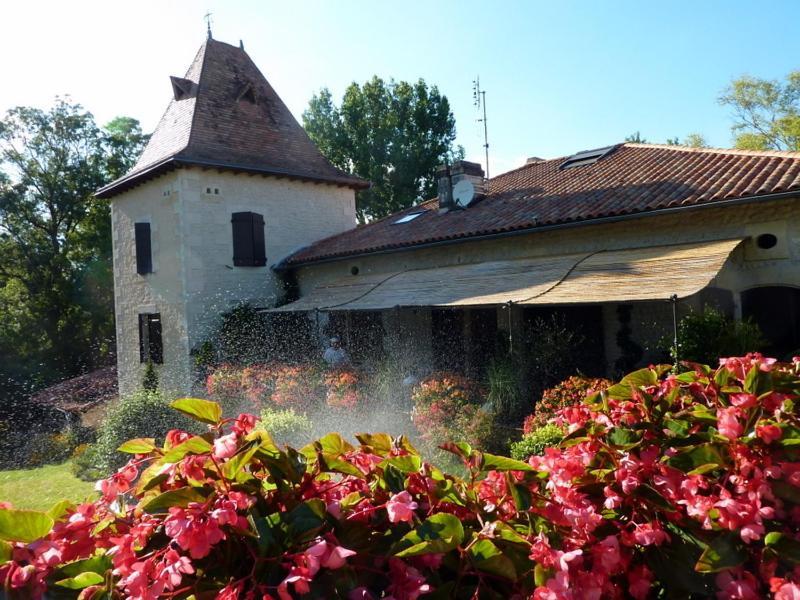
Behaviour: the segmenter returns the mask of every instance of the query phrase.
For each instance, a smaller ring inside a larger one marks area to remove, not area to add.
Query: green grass
[[[72,474],[69,462],[58,465],[50,465],[33,469],[0,471],[0,501],[10,502],[15,508],[22,508],[38,510],[46,510],[61,500],[66,499],[78,502],[93,494],[94,484],[80,480]]]

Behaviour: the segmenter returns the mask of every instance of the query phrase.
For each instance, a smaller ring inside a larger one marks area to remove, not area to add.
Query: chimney
[[[456,162],[452,165],[442,165],[437,170],[439,205],[440,213],[457,208],[466,208],[471,202],[484,196],[486,192],[486,181],[484,177],[484,172],[480,164],[462,160]],[[462,180],[471,183],[474,189],[474,195],[464,203],[464,199],[460,201],[454,195],[453,191]]]
[[[545,159],[538,157],[533,156],[535,157],[528,157],[526,160],[525,164],[527,165],[539,163],[545,161]]]

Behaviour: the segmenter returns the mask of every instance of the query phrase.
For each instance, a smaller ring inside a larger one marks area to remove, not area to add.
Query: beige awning
[[[352,276],[321,285],[297,301],[274,310],[279,311],[330,310],[378,310],[402,306],[473,306],[509,303],[547,305],[582,303],[621,302],[641,300],[667,300],[674,294],[680,298],[692,295],[708,285],[721,269],[729,255],[741,240],[730,240],[596,252],[589,254],[574,254],[409,270],[381,275]]]
[[[722,268],[731,253],[742,239],[659,246],[600,252],[591,255],[576,265],[566,278],[545,294],[521,303],[550,305],[580,303],[622,302],[648,300],[668,300],[673,294],[680,298],[691,296],[710,284]]]

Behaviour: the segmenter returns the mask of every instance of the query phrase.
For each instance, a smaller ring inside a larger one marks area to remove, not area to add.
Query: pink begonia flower
[[[234,433],[244,436],[248,434],[253,430],[258,419],[255,415],[243,413],[236,418],[232,427]]]
[[[762,597],[758,590],[758,582],[752,574],[745,571],[735,572],[725,571],[716,576],[716,584],[719,589],[716,595],[718,600],[758,600]]]
[[[194,569],[189,559],[185,556],[180,555],[174,550],[170,549],[165,553],[163,561],[163,569],[161,575],[166,581],[166,588],[172,590],[178,587],[181,583],[183,574],[190,574],[194,573]]]
[[[777,586],[773,586],[775,594],[774,596],[774,600],[800,600],[800,586],[791,582],[783,582]]]
[[[758,399],[754,394],[744,393],[739,393],[735,394],[731,394],[729,397],[731,404],[737,407],[744,408],[750,408],[755,407],[758,403]]]
[[[420,595],[425,594],[431,591],[431,587],[417,569],[407,565],[402,560],[395,558],[389,558],[390,584],[386,589],[388,599],[389,596],[399,599],[406,600],[416,600]]]
[[[166,535],[174,539],[183,550],[188,551],[192,559],[203,558],[209,554],[212,546],[225,538],[225,534],[219,527],[218,522],[209,515],[203,505],[196,503],[190,503],[186,509],[175,507],[169,508],[169,515],[164,522],[164,530]]]
[[[222,459],[229,458],[235,454],[237,450],[237,437],[235,433],[231,433],[218,438],[214,442],[213,454],[215,458]]]
[[[743,432],[743,427],[739,422],[737,417],[740,411],[735,407],[728,407],[726,408],[721,408],[717,410],[718,429],[721,434],[731,440],[737,439]]]
[[[782,431],[778,425],[774,424],[768,424],[764,425],[760,425],[756,427],[756,435],[767,444],[771,444],[772,442],[780,439],[782,435]]]
[[[413,523],[413,511],[419,506],[406,490],[397,494],[393,495],[387,503],[386,507],[390,522],[394,523],[403,522]]]
[[[138,470],[136,466],[129,463],[108,478],[98,481],[94,488],[101,493],[106,501],[110,502],[115,500],[117,496],[130,490],[132,483],[138,475]]]

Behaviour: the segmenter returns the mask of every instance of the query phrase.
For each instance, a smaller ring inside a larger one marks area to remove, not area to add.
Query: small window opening
[[[359,274],[359,267],[354,265],[350,268],[351,275],[355,275],[354,276]]]
[[[760,249],[767,250],[772,248],[776,246],[778,241],[777,237],[774,234],[767,233],[757,236],[756,240],[756,244]]]
[[[153,272],[152,263],[151,231],[149,222],[137,222],[134,230],[135,238],[136,264],[137,274],[144,275]]]
[[[394,221],[393,224],[401,224],[408,223],[428,211],[420,211],[416,212],[407,214],[400,218]]]
[[[157,364],[163,364],[163,349],[161,319],[160,313],[145,313],[138,315],[139,323],[139,339],[140,363],[144,363],[151,362]]]
[[[255,92],[253,88],[252,84],[248,83],[242,87],[237,95],[237,100],[239,101],[243,100],[248,102],[252,104],[256,104],[256,99]]]
[[[187,79],[171,76],[170,78],[173,90],[174,99],[177,101],[191,97],[194,89],[194,83]]]
[[[560,165],[559,169],[563,170],[593,164],[606,156],[616,150],[617,146],[615,145],[591,150],[581,151],[571,156]]]
[[[219,188],[214,188],[214,195],[219,195]]]

